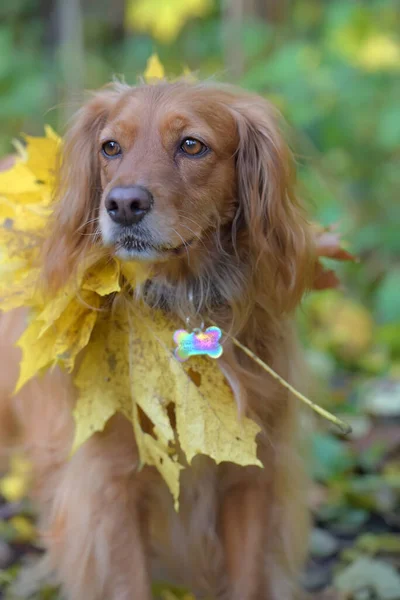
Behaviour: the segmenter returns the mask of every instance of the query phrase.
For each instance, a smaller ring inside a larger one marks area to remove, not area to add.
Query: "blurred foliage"
[[[297,160],[300,192],[310,207],[313,219],[324,225],[335,224],[359,261],[334,265],[344,288],[313,293],[308,296],[298,318],[310,365],[321,385],[315,398],[351,422],[354,433],[347,442],[333,433],[320,430],[312,437],[312,464],[315,486],[312,507],[318,527],[310,552],[318,570],[309,572],[308,589],[316,589],[331,581],[351,598],[355,581],[362,593],[354,598],[389,598],[386,590],[371,588],[371,580],[395,579],[400,555],[398,544],[400,492],[400,210],[400,102],[400,13],[398,0],[292,0],[277,20],[258,18],[250,7],[257,3],[240,0],[123,0],[81,0],[80,7],[76,0],[18,0],[0,5],[0,154],[12,151],[11,139],[23,132],[40,135],[46,122],[62,133],[64,120],[79,104],[80,73],[86,88],[98,88],[116,74],[133,84],[153,52],[157,52],[168,73],[178,76],[186,65],[200,77],[231,81],[271,99],[280,109],[288,124],[287,133]],[[30,537],[29,525],[7,518],[3,539]],[[21,484],[17,467],[1,484],[4,495],[17,500]],[[69,7],[78,6],[76,38],[66,36],[64,19]],[[330,563],[328,577],[319,563],[321,555],[339,557],[341,565],[333,577]],[[166,590],[164,598],[186,597],[182,591]],[[74,61],[68,70],[68,53],[73,45]],[[15,575],[15,568],[4,572],[3,580]],[[41,590],[39,597],[53,598],[52,592]],[[240,23],[235,18],[238,7],[244,9]],[[376,557],[385,557],[387,569]]]

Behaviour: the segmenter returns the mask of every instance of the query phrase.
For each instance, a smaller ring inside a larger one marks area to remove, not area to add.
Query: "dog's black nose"
[[[105,205],[107,211],[111,219],[117,224],[130,226],[138,223],[151,209],[153,202],[153,197],[149,190],[138,185],[128,187],[116,187],[111,190],[106,198]]]

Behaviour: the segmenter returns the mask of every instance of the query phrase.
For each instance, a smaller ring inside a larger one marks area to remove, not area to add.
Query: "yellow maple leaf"
[[[180,470],[198,454],[210,455],[216,462],[233,461],[243,465],[261,465],[258,459],[255,438],[260,428],[247,417],[239,421],[237,408],[232,393],[216,363],[205,357],[192,358],[189,364],[181,365],[174,357],[172,349],[172,336],[177,324],[160,312],[133,305],[120,304],[112,315],[102,317],[96,325],[90,344],[90,349],[86,353],[74,383],[81,392],[74,412],[76,424],[74,451],[96,431],[101,431],[110,417],[119,411],[132,420],[141,462],[156,467],[168,486],[178,507]],[[152,431],[143,430],[140,422],[139,407],[152,425]],[[176,430],[171,421],[171,405],[176,413]],[[178,442],[180,450],[187,456],[183,463],[178,460]],[[191,375],[195,371],[202,381],[194,382]]]
[[[134,289],[144,283],[150,276],[151,272],[151,268],[147,265],[143,263],[127,262],[122,261],[120,264],[120,270],[121,274],[125,279],[130,288]]]
[[[95,431],[102,431],[108,419],[117,412],[121,412],[130,419],[132,418],[132,406],[130,390],[129,367],[129,324],[122,308],[117,306],[113,313],[103,313],[99,315],[91,338],[90,345],[85,354],[74,380],[79,392],[79,396],[74,411],[76,430],[73,451],[79,448]]]
[[[23,357],[21,362],[19,378],[16,387],[16,391],[20,390],[24,384],[39,373],[45,368],[59,364],[63,365],[68,371],[72,371],[77,355],[88,343],[97,318],[96,310],[100,307],[97,294],[82,292],[82,302],[75,298],[71,300],[59,316],[50,324],[43,321],[39,315],[35,315],[16,344],[21,348]],[[51,304],[47,305],[52,308]]]
[[[35,296],[38,280],[40,273],[39,269],[33,269],[29,270],[23,262],[16,260],[10,261],[0,263],[0,305],[2,310],[6,311],[23,306],[31,306],[35,304]]]
[[[39,338],[40,331],[42,323],[33,318],[16,344],[22,349],[22,359],[20,365],[20,371],[18,381],[15,389],[16,393],[30,379],[45,367],[50,365],[53,360],[53,348],[55,337],[50,329],[50,334]]]
[[[25,136],[27,146],[26,150],[27,154],[26,166],[36,178],[36,182],[40,185],[48,185],[52,187],[55,181],[56,170],[58,155],[61,145],[61,141],[50,127],[46,125],[46,137],[40,137]]]
[[[33,231],[37,231],[45,227],[49,214],[48,209],[29,205],[31,204],[25,202],[24,204],[19,200],[14,197],[12,202],[8,198],[0,197],[0,220],[10,230],[24,232]],[[22,193],[22,198],[26,201],[27,195]],[[32,203],[34,203],[34,199],[32,197]]]
[[[47,136],[43,137],[25,137],[27,146],[17,159],[11,169],[0,172],[0,196],[4,196],[8,197],[15,194],[24,194],[26,199],[30,197],[26,194],[34,194],[39,203],[43,203],[45,199],[48,200],[47,192],[51,191],[54,184],[55,172],[58,152],[61,145],[61,139],[57,137],[53,130],[47,126],[45,130]]]
[[[129,339],[131,361],[130,368],[130,390],[133,401],[146,415],[154,427],[152,435],[140,429],[137,411],[134,421],[134,429],[141,460],[145,464],[154,464],[167,484],[173,496],[176,508],[178,508],[179,492],[179,477],[182,466],[177,462],[175,433],[171,423],[168,411],[169,407],[174,401],[174,383],[170,375],[170,359],[175,360],[170,351],[164,351],[163,345],[151,334],[151,325],[147,323],[148,315],[131,312]],[[149,359],[153,362],[152,374],[149,378]],[[160,316],[156,312],[153,316],[157,319]]]
[[[10,170],[0,172],[0,195],[19,194],[35,193],[40,192],[40,188],[37,182],[37,178],[31,171],[28,166],[19,159]]]
[[[46,224],[51,212],[50,204],[53,190],[56,155],[61,141],[50,128],[46,128],[46,136],[42,138],[27,138],[27,146],[19,152],[19,156],[9,170],[0,172],[0,247],[2,248],[0,260],[0,298],[2,310],[7,310],[23,305],[34,305],[39,296],[37,292],[38,272],[36,262],[41,244],[45,238]]]
[[[7,256],[11,259],[22,260],[29,269],[32,265],[33,261],[37,258],[41,236],[31,232],[32,231],[19,231],[10,226],[5,222],[0,230],[0,244],[7,249]]]
[[[103,430],[108,420],[119,411],[132,421],[141,461],[142,463],[156,466],[166,482],[177,503],[179,493],[179,473],[182,467],[169,453],[168,443],[174,436],[170,424],[157,422],[159,438],[154,437],[141,429],[136,405],[132,397],[131,382],[131,370],[128,358],[131,351],[131,320],[124,305],[117,305],[112,314],[102,315],[98,320],[90,343],[74,381],[79,391],[79,396],[74,411],[76,429],[73,447],[73,453],[95,432]],[[151,385],[152,378],[147,377],[149,365],[147,365],[146,380]],[[146,393],[145,382],[141,391]],[[150,394],[149,403],[154,398]],[[136,364],[136,359],[132,355],[132,359]],[[162,414],[156,410],[158,417]],[[147,402],[141,402],[145,407]]]
[[[184,467],[179,463],[176,455],[171,455],[167,446],[163,444],[160,440],[147,433],[142,431],[139,424],[138,415],[134,413],[134,417],[133,421],[135,436],[142,464],[146,464],[151,466],[155,466],[167,485],[173,497],[175,509],[179,510],[179,482],[180,472]]]
[[[17,452],[10,458],[10,468],[9,473],[0,479],[0,492],[5,499],[9,502],[16,502],[22,499],[26,494],[29,487],[31,468],[30,462],[26,460],[26,458]]]
[[[229,461],[244,465],[252,464],[262,466],[256,455],[256,436],[261,429],[251,420],[246,418],[239,420],[237,408],[231,391],[217,363],[206,357],[192,357],[187,363],[181,364],[174,358],[171,342],[174,331],[177,327],[178,323],[166,318],[163,313],[141,307],[134,322],[134,334],[132,342],[132,352],[136,359],[134,363],[132,377],[139,370],[137,387],[135,388],[136,400],[147,415],[155,423],[161,423],[158,405],[161,399],[164,413],[169,403],[175,403],[177,427],[180,445],[190,463],[196,454],[207,454],[217,462]],[[147,384],[147,378],[144,378],[149,360],[153,355],[158,368],[154,370],[151,380],[151,394],[144,389],[138,395],[138,386]]]
[[[197,79],[193,72],[191,70],[188,66],[184,66],[182,73],[182,78],[189,82],[195,82]]]
[[[60,363],[70,372],[73,370],[76,357],[82,349],[86,347],[90,339],[92,331],[97,319],[97,311],[100,306],[98,298],[94,293],[86,296],[82,293],[81,299],[71,301],[70,309],[63,312],[59,319],[55,323],[56,337],[53,348],[53,364]]]
[[[167,43],[173,41],[177,36],[187,21],[191,18],[200,18],[205,16],[209,12],[213,5],[213,0],[130,0],[126,5],[125,23],[129,29],[142,31],[151,33],[153,37],[162,42]]]
[[[40,337],[67,311],[68,307],[71,314],[71,323],[74,318],[79,321],[79,316],[82,312],[83,306],[90,310],[96,311],[99,307],[99,300],[96,296],[105,296],[120,291],[119,278],[120,269],[118,261],[113,261],[99,262],[78,274],[76,281],[70,282],[60,289],[56,295],[47,302],[42,312],[37,316],[37,320],[43,323],[39,336]]]
[[[116,260],[106,260],[103,264],[103,262],[98,263],[87,269],[83,276],[82,289],[92,291],[101,296],[106,296],[113,293],[119,292],[121,288],[119,283],[120,279],[120,263]]]
[[[161,79],[165,78],[165,73],[164,68],[157,54],[152,54],[149,58],[146,65],[146,68],[143,75],[146,82],[150,83],[154,81],[156,82]]]

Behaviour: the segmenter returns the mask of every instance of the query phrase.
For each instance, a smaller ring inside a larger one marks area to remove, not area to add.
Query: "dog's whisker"
[[[194,231],[193,229],[186,225],[182,223],[180,223],[180,227],[183,227],[189,231],[196,239],[201,240],[201,235]],[[174,231],[176,231],[175,229]]]
[[[207,247],[204,241],[203,237],[197,234],[188,226],[184,224],[180,224],[181,227],[183,227],[193,234],[194,236],[198,241],[200,243],[205,247],[203,248],[207,248]],[[204,237],[208,237],[206,234]]]
[[[194,219],[193,219],[187,215],[187,213],[183,211],[178,209],[177,211],[178,215],[184,218],[185,220],[190,221],[197,227],[201,230],[202,230],[202,228],[200,224]]]
[[[200,227],[200,225],[195,220],[188,217],[187,216],[183,211],[178,211],[178,215],[182,216],[184,219],[190,221],[196,225],[201,231],[201,233],[197,233],[187,225],[184,223],[180,223],[180,226],[185,228],[189,231],[200,241],[205,245],[204,243],[204,239],[202,238],[211,239],[210,233]]]
[[[98,229],[93,232],[85,233],[80,233],[81,236],[92,237],[94,238],[102,236],[101,235],[101,233],[99,229]]]
[[[76,232],[78,232],[82,229],[93,223],[95,223],[99,221],[99,217],[98,216],[91,219],[87,220],[76,229]]]
[[[95,241],[101,239],[101,232],[100,228],[96,228],[93,232],[90,232],[86,233],[82,232],[78,235],[85,237],[91,238]]]
[[[188,263],[190,266],[189,243],[182,237],[176,229],[172,228],[174,232],[181,240],[186,252],[187,256]]]

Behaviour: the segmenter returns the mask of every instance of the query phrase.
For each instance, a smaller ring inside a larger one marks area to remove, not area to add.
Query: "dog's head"
[[[65,140],[58,196],[52,229],[45,251],[45,271],[48,281],[59,282],[82,261],[91,245],[100,245],[123,260],[150,261],[157,266],[158,272],[178,277],[213,278],[213,268],[221,280],[236,276],[228,269],[240,271],[243,288],[257,284],[277,309],[286,310],[295,305],[305,288],[310,261],[307,225],[293,192],[291,156],[279,133],[276,116],[270,105],[260,98],[224,87],[184,82],[163,83],[133,87],[118,84],[98,93],[79,111]],[[226,289],[222,296],[230,296]]]

